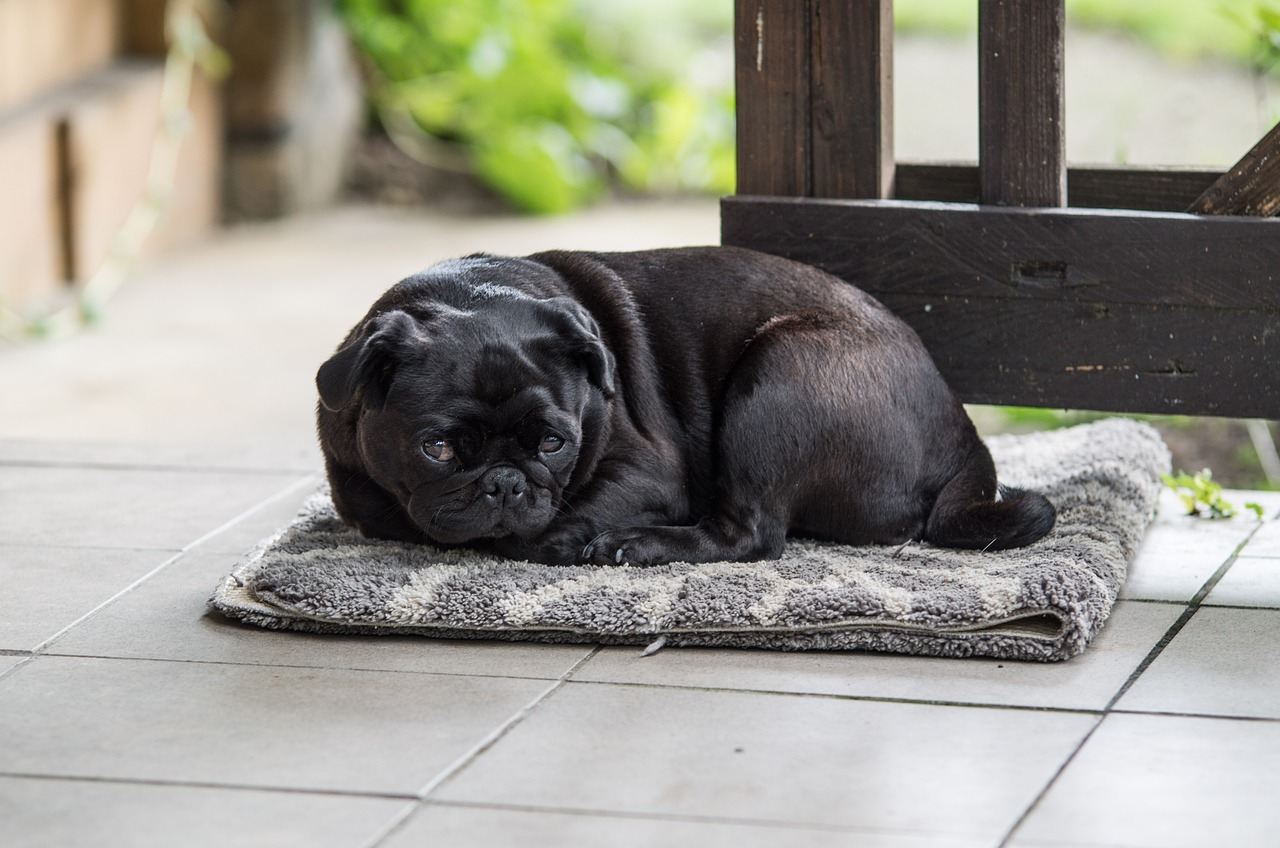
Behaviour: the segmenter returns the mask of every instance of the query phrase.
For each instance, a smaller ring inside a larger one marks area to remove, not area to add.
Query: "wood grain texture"
[[[893,184],[892,0],[809,0],[810,11],[811,197],[889,198]]]
[[[862,287],[904,317],[918,331],[948,380],[965,401],[1133,412],[1280,418],[1280,396],[1273,390],[1280,375],[1280,220],[956,206],[900,202],[805,200],[741,197],[724,199],[722,242],[790,257],[823,268]]]
[[[983,203],[1019,206],[1061,207],[1067,204],[1064,120],[1064,39],[1065,17],[1063,0],[979,0],[979,141],[981,198]]]
[[[791,0],[735,0],[735,46],[737,134],[737,193],[791,196],[807,196],[810,192],[810,120],[808,3]]]
[[[1222,175],[1220,171],[1151,167],[1113,166],[1069,167],[1067,172],[1068,192],[1072,207],[1170,212],[1181,212]],[[894,197],[901,200],[978,203],[980,198],[978,165],[965,163],[898,162],[896,166]]]
[[[1268,217],[1280,214],[1280,122],[1238,162],[1234,165],[1188,207],[1187,212],[1209,215],[1247,215]]]

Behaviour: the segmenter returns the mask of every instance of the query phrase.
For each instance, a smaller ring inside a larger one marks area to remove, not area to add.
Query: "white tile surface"
[[[14,546],[0,549],[0,631],[0,650],[31,650],[172,557],[177,551],[98,548],[32,547]]]
[[[1118,703],[1117,709],[1280,719],[1280,610],[1262,610],[1202,607]]]
[[[311,848],[348,848],[362,844],[407,805],[403,800],[162,785],[0,777],[0,844],[10,848],[247,848],[251,846],[307,846]]]
[[[1095,640],[1082,655],[1062,663],[1005,662],[981,659],[956,660],[868,653],[802,652],[793,653],[718,649],[667,649],[643,658],[637,648],[605,648],[575,672],[574,680],[869,697],[962,703],[993,704],[1101,710],[1105,706],[1182,612],[1180,604],[1120,602]]]
[[[1241,557],[1259,557],[1280,558],[1280,520],[1269,520],[1263,523],[1251,538],[1241,553]]]
[[[1055,845],[1104,846],[1159,846],[1163,848],[1204,848],[1209,845],[1236,848],[1275,848],[1280,827],[1280,723],[1164,716],[1112,715],[1106,719],[1016,834],[1012,848]]]
[[[1263,519],[1268,522],[1274,522],[1280,519],[1280,491],[1263,491],[1228,489],[1224,489],[1223,493],[1226,500],[1242,511],[1242,515],[1252,522],[1255,514],[1250,511],[1244,511],[1244,503],[1253,502],[1263,507]]]
[[[1280,609],[1280,558],[1264,557],[1248,557],[1241,555],[1206,598],[1205,603],[1211,604]]]
[[[414,793],[549,687],[546,681],[381,672],[56,657],[41,657],[0,682],[0,773],[390,793]]]
[[[420,810],[380,848],[415,848],[426,845],[438,845],[450,848],[489,848],[513,844],[525,848],[565,848],[569,846],[607,846],[611,848],[750,848],[978,848],[991,848],[990,840],[967,838],[954,835],[882,830],[845,830],[766,826],[723,822],[594,815],[581,813],[456,806],[434,804]]]
[[[1181,506],[1172,492],[1163,489],[1160,499],[1159,512],[1129,568],[1127,580],[1121,592],[1121,598],[1133,599],[1188,602],[1249,536],[1257,526],[1256,522],[1238,518],[1229,520],[1208,520],[1183,515]]]
[[[995,840],[1013,823],[1097,719],[1091,714],[924,705],[766,694],[569,683],[438,791],[441,799],[534,807],[674,815],[931,832]]]
[[[304,473],[319,470],[322,466],[318,445],[310,441],[290,440],[267,444],[262,439],[239,442],[156,442],[49,441],[0,438],[0,464],[32,464],[70,466],[109,466],[140,469],[184,468],[194,470],[234,470],[282,471]]]
[[[206,603],[216,584],[233,568],[238,555],[198,549],[184,556],[156,576],[49,646],[52,654],[397,671],[447,673],[558,679],[593,650],[592,646],[489,641],[449,641],[424,638],[321,635],[269,630],[234,622],[207,608]]]
[[[180,548],[303,479],[297,474],[207,472],[93,468],[5,466],[0,477],[0,543],[68,547]]]

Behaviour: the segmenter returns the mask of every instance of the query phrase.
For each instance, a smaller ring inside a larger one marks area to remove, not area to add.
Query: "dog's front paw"
[[[657,528],[635,527],[601,533],[585,547],[582,553],[583,562],[590,564],[646,566],[660,564],[672,561],[662,541],[655,537],[660,534]]]
[[[530,561],[551,565],[572,565],[581,562],[582,545],[581,535],[565,533],[533,540],[525,540],[514,537],[505,537],[494,541],[494,550],[500,555],[509,559]]]

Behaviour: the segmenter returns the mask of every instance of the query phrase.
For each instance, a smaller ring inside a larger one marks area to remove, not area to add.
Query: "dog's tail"
[[[985,550],[996,550],[1025,546],[1041,539],[1053,529],[1056,519],[1056,510],[1046,497],[1036,492],[996,484],[994,467],[984,448],[979,456],[946,484],[940,492],[925,525],[923,540],[946,547]]]

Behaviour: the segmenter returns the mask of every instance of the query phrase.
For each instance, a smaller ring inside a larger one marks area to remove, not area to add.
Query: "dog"
[[[547,252],[521,258],[478,255],[442,262],[396,284],[379,299],[317,373],[317,426],[334,503],[341,518],[369,537],[491,550],[501,556],[550,564],[652,564],[778,558],[789,534],[853,545],[900,545],[909,541],[989,551],[1028,545],[1052,531],[1056,510],[1042,494],[998,485],[991,456],[914,331],[865,292],[809,265],[738,248],[708,247],[619,253]]]

